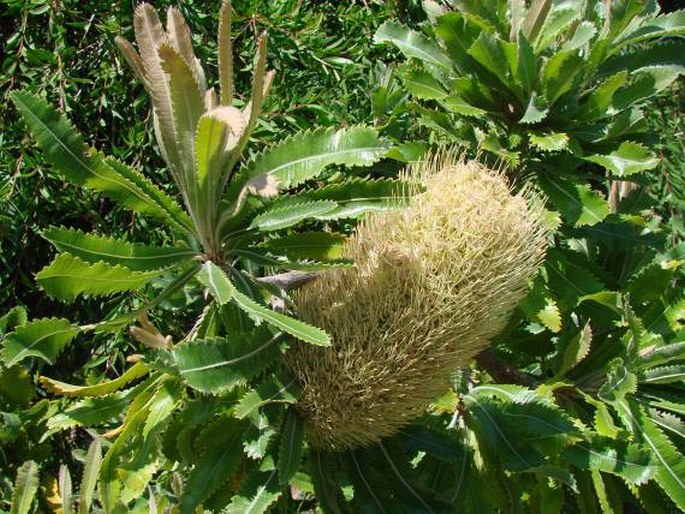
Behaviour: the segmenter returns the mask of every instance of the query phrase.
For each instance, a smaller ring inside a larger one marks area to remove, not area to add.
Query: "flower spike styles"
[[[476,163],[464,161],[449,152],[427,160],[408,173],[408,179],[422,182],[426,191],[416,195],[405,210],[369,215],[346,246],[346,254],[355,260],[357,267],[335,270],[302,288],[295,300],[302,319],[326,330],[333,338],[333,347],[323,348],[300,345],[291,349],[285,359],[303,387],[298,408],[304,419],[309,439],[315,446],[339,450],[368,445],[390,435],[417,416],[447,387],[450,374],[488,346],[489,340],[503,328],[511,312],[524,295],[528,281],[534,277],[544,257],[547,237],[542,204],[526,190],[513,195],[503,175]]]

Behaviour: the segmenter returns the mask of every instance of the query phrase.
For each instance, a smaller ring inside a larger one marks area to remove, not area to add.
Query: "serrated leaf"
[[[558,333],[561,329],[561,317],[559,309],[554,300],[547,298],[545,307],[536,314],[536,318],[547,328],[554,333]]]
[[[449,71],[452,67],[450,59],[445,54],[440,47],[423,35],[412,30],[407,27],[395,22],[384,22],[375,33],[374,38],[374,43],[378,44],[388,42],[394,44],[406,57],[419,59],[420,61],[440,67]]]
[[[331,338],[325,331],[293,318],[280,313],[275,312],[258,303],[236,290],[234,294],[234,299],[237,305],[248,314],[266,322],[288,333],[301,341],[319,346],[331,346]]]
[[[15,329],[26,324],[28,321],[27,313],[25,308],[21,306],[15,306],[3,315],[0,319],[0,336],[3,335],[7,332]]]
[[[279,499],[283,492],[278,483],[278,474],[276,470],[266,471],[255,471],[249,476],[241,487],[237,495],[235,495],[226,509],[226,514],[262,514],[269,511],[270,506]]]
[[[542,75],[543,84],[545,84],[545,96],[551,106],[559,98],[571,90],[575,80],[579,77],[578,70],[584,65],[584,60],[579,55],[577,50],[566,50],[554,54],[547,62],[543,70]]]
[[[92,501],[102,460],[102,454],[101,445],[97,439],[94,439],[89,446],[80,485],[79,496],[79,514],[89,514],[90,508]]]
[[[510,85],[509,67],[504,47],[505,42],[503,41],[495,34],[483,31],[478,38],[468,50],[468,54],[472,56],[475,60],[493,74],[506,86]]]
[[[323,200],[310,202],[294,203],[279,206],[278,204],[255,217],[250,224],[249,228],[258,230],[264,232],[280,230],[297,224],[309,218],[320,217],[332,212],[339,206],[334,201]]]
[[[325,232],[307,232],[287,235],[279,238],[273,238],[264,243],[260,244],[259,248],[267,251],[273,254],[282,255],[292,260],[309,259],[319,261],[328,261],[338,259],[342,257],[343,244],[347,239],[345,234]]]
[[[628,141],[621,144],[618,149],[607,155],[593,155],[584,157],[584,160],[598,164],[610,171],[618,177],[626,177],[644,171],[654,169],[660,162],[646,147],[639,143]]]
[[[62,463],[59,468],[58,477],[58,491],[62,510],[62,514],[73,514],[72,506],[73,501],[72,496],[73,493],[72,488],[72,479],[68,467]]]
[[[483,117],[488,113],[483,109],[479,108],[469,103],[459,94],[452,94],[443,98],[439,102],[440,104],[450,111],[457,114],[469,117]]]
[[[235,287],[220,267],[210,261],[206,261],[197,275],[198,280],[208,289],[219,305],[223,305],[227,303],[233,298],[235,291]]]
[[[88,263],[67,253],[60,253],[51,264],[43,268],[36,276],[39,283],[48,294],[62,301],[74,301],[79,295],[96,296],[106,295],[140,288],[159,275],[159,272],[138,272],[119,265],[113,266],[101,261],[95,264]]]
[[[654,366],[662,365],[674,361],[685,359],[685,342],[678,342],[658,347],[654,347],[643,350],[640,354],[640,361],[637,363],[638,369],[643,369]]]
[[[680,509],[685,510],[685,458],[674,446],[672,442],[660,431],[646,413],[624,399],[614,404],[619,413],[633,432],[650,450],[654,456],[657,464],[655,475],[656,482],[668,495]]]
[[[10,514],[29,514],[38,489],[39,481],[38,473],[39,469],[37,462],[30,460],[25,462],[22,466],[18,468],[14,488],[10,510]]]
[[[74,385],[62,382],[43,376],[41,376],[39,380],[42,386],[48,391],[52,393],[69,397],[77,397],[100,396],[111,393],[119,389],[125,385],[143,376],[148,373],[148,367],[142,362],[138,362],[131,367],[123,374],[118,378],[100,383],[95,385],[83,386]]]
[[[681,383],[685,382],[685,365],[675,365],[671,366],[667,366],[652,368],[647,370],[640,374],[640,382],[656,384],[664,384],[677,382]]]
[[[569,223],[576,227],[583,226],[592,226],[602,221],[611,212],[607,201],[587,184],[577,184],[558,177],[553,177],[549,175],[538,175],[538,182],[551,201]]]
[[[623,400],[627,394],[634,394],[637,388],[637,377],[632,373],[619,361],[608,373],[607,380],[601,387],[598,392],[598,397],[603,400],[610,403],[618,402]]]
[[[271,403],[280,403],[291,404],[297,402],[297,396],[293,391],[296,387],[296,381],[293,379],[285,383],[276,376],[272,376],[258,386],[254,389],[248,392],[239,400],[234,409],[234,416],[240,419],[249,416],[262,406]]]
[[[8,334],[2,343],[3,348],[0,354],[0,358],[8,368],[31,356],[39,357],[52,365],[61,351],[80,331],[79,327],[72,325],[67,319],[53,318],[45,318],[32,321]]]
[[[306,132],[293,136],[257,155],[246,164],[241,176],[249,178],[268,175],[277,179],[279,189],[291,188],[319,175],[327,166],[335,164],[350,166],[369,166],[384,157],[389,147],[380,139],[374,129],[356,126],[346,129],[320,129],[310,132]]]
[[[590,351],[592,340],[592,329],[588,321],[584,327],[579,330],[564,346],[559,356],[559,363],[557,368],[556,376],[562,376],[572,369],[586,357]]]
[[[175,347],[170,353],[173,362],[185,383],[197,390],[205,393],[220,394],[229,391],[238,385],[246,383],[249,379],[263,371],[280,353],[278,344],[282,339],[282,333],[272,337],[267,331],[262,331],[258,337],[249,337],[245,335],[234,335],[230,340],[220,339],[201,340]]]
[[[321,188],[300,193],[296,198],[304,198],[310,200],[323,200],[334,201],[338,206],[332,211],[316,217],[319,219],[325,219],[356,218],[368,212],[386,211],[407,205],[412,194],[411,188],[405,183],[399,180],[381,179],[373,180],[357,178],[336,184],[330,184]]]
[[[564,456],[571,463],[581,469],[594,470],[615,474],[634,484],[644,483],[652,477],[656,470],[649,451],[635,444],[626,444],[618,441],[597,439],[589,443],[577,443],[564,452]]]
[[[106,158],[86,146],[81,137],[66,118],[43,99],[24,91],[14,91],[11,97],[49,161],[55,165],[66,179],[78,185],[82,185],[101,192],[112,199],[137,212],[153,216],[187,232],[192,232],[192,223],[190,219],[176,203],[141,174],[110,158]]]
[[[130,243],[112,238],[85,233],[72,229],[51,227],[42,234],[49,241],[61,252],[66,252],[87,262],[94,264],[103,261],[111,265],[121,265],[133,271],[150,271],[168,267],[186,262],[198,255],[194,250],[169,247],[153,247],[137,243]]]
[[[534,124],[539,123],[545,119],[549,113],[547,102],[543,97],[539,97],[536,93],[532,93],[528,105],[519,122],[523,124]],[[535,145],[534,137],[531,133],[530,139],[531,143]],[[543,146],[547,142],[543,140],[541,142]]]
[[[122,414],[130,402],[130,399],[125,392],[118,392],[106,396],[85,398],[62,412],[49,419],[47,425],[50,434],[68,428],[75,426],[86,426],[88,427],[108,422]]]
[[[188,475],[180,503],[180,514],[193,514],[197,506],[211,495],[237,471],[242,459],[242,438],[245,428],[245,424],[226,415],[222,415],[200,434],[201,448],[201,453],[195,465]]]
[[[336,462],[335,454],[327,452],[314,448],[308,461],[309,465],[308,467],[312,481],[316,498],[326,513],[335,514],[347,514],[348,512],[339,483],[335,478]]]
[[[287,412],[281,430],[277,466],[279,483],[284,486],[290,483],[291,479],[298,470],[303,455],[304,433],[303,424],[302,420],[294,409],[290,408]]]
[[[422,70],[403,68],[398,73],[407,91],[418,98],[428,100],[434,100],[444,98],[447,93],[441,83],[431,74],[426,71]]]
[[[531,133],[529,137],[531,145],[544,152],[552,152],[561,151],[567,149],[569,141],[568,135],[564,133],[555,133],[537,134]]]

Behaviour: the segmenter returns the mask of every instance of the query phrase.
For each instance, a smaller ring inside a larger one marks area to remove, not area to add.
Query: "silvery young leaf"
[[[18,328],[13,332],[7,335],[2,344],[3,348],[0,352],[0,359],[8,368],[31,356],[39,357],[52,365],[61,351],[80,331],[79,327],[72,325],[67,319],[51,318],[45,318],[38,320],[34,320]]]
[[[63,301],[72,301],[81,294],[87,295],[98,296],[136,289],[140,288],[159,275],[159,272],[136,272],[120,265],[113,266],[102,261],[92,264],[86,262],[67,253],[61,253],[54,259],[52,263],[41,270],[36,277],[43,289],[50,295]]]
[[[183,263],[188,261],[198,254],[194,250],[170,247],[154,247],[136,243],[131,243],[107,237],[84,233],[78,230],[63,228],[51,227],[44,232],[43,236],[49,241],[61,252],[66,252],[85,261],[93,264],[102,261],[114,266],[121,265],[133,271],[151,271]]]
[[[22,466],[18,468],[14,488],[10,510],[10,514],[29,514],[38,489],[39,481],[38,473],[39,469],[37,462],[30,460],[25,462]]]

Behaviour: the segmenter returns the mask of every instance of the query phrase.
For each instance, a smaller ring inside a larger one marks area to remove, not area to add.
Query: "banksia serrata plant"
[[[287,362],[303,388],[298,406],[312,445],[332,449],[344,449],[371,444],[393,433],[417,416],[448,386],[449,375],[487,347],[490,339],[500,331],[543,260],[547,236],[541,203],[526,190],[513,194],[503,175],[474,162],[467,162],[449,153],[424,161],[408,173],[408,180],[422,183],[426,191],[416,195],[407,209],[368,216],[346,246],[346,255],[354,259],[357,267],[335,270],[304,287],[295,297],[301,319],[325,329],[333,337],[333,346],[325,349],[298,344],[287,353]]]

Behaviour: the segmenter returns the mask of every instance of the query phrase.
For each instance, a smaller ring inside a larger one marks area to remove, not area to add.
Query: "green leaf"
[[[639,143],[628,141],[621,144],[618,149],[607,155],[594,155],[583,157],[587,161],[597,163],[610,171],[618,177],[626,177],[639,172],[653,169],[659,164],[660,160],[653,155],[646,147]]]
[[[137,212],[153,216],[189,233],[193,231],[191,220],[176,203],[141,174],[110,158],[106,159],[98,153],[88,148],[68,120],[43,99],[24,91],[16,91],[11,94],[12,99],[49,161],[56,166],[67,180],[78,185],[82,185],[101,192],[112,199]]]
[[[269,471],[262,471],[258,470],[249,475],[241,487],[237,495],[235,495],[224,512],[228,514],[262,514],[268,512],[271,505],[279,499],[283,492],[278,483],[278,472],[274,469]]]
[[[0,354],[0,358],[8,368],[31,356],[39,357],[52,365],[61,351],[80,331],[79,327],[72,325],[67,319],[51,318],[45,318],[32,321],[14,331],[6,336]]]
[[[561,316],[558,306],[552,299],[547,298],[545,305],[542,309],[537,312],[536,317],[542,324],[544,326],[552,332],[556,333],[560,332],[562,327]]]
[[[564,150],[568,148],[569,138],[566,133],[553,133],[539,134],[531,133],[529,138],[531,145],[544,152],[552,152]]]
[[[223,414],[199,435],[201,453],[195,465],[188,475],[181,499],[180,506],[180,514],[193,514],[198,505],[206,499],[231,478],[238,468],[242,459],[242,442],[246,424]]]
[[[452,66],[451,61],[445,54],[441,48],[428,38],[402,25],[395,22],[384,22],[375,33],[374,38],[374,43],[378,44],[388,42],[393,44],[408,58],[416,58],[422,62],[440,67],[450,72]]]
[[[46,435],[75,426],[83,426],[90,427],[108,422],[122,414],[130,402],[129,395],[124,392],[118,392],[105,396],[85,398],[62,412],[49,419],[47,425],[49,431]]]
[[[258,230],[262,232],[281,230],[297,224],[309,218],[316,218],[334,212],[339,205],[332,201],[322,200],[318,201],[296,203],[292,203],[284,205],[275,204],[273,207],[253,218],[249,228]]]
[[[663,434],[646,413],[626,400],[622,400],[614,404],[619,413],[641,442],[647,446],[653,454],[657,464],[655,478],[657,483],[681,510],[685,510],[685,458],[674,446],[670,439]]]
[[[625,84],[628,79],[628,73],[625,71],[620,71],[607,79],[595,88],[581,107],[580,111],[576,114],[576,118],[580,121],[586,122],[593,121],[608,115],[607,109],[612,105],[614,95],[619,88]]]
[[[72,301],[82,294],[87,295],[98,296],[136,289],[140,288],[159,275],[159,272],[138,272],[119,265],[112,266],[102,261],[95,264],[88,263],[67,253],[60,253],[50,265],[43,268],[36,276],[39,283],[48,294],[63,301]]]
[[[331,338],[325,331],[280,313],[275,312],[249,298],[240,292],[236,290],[234,294],[234,298],[237,305],[244,311],[257,319],[265,321],[302,341],[319,346],[331,346]]]
[[[685,365],[674,365],[672,366],[666,366],[649,369],[640,374],[640,382],[656,384],[664,384],[677,382],[682,383],[685,381]]]
[[[604,198],[587,184],[577,184],[557,176],[554,177],[550,174],[538,175],[538,182],[553,204],[555,208],[559,210],[567,221],[575,227],[587,225],[591,226],[600,222],[609,215],[610,211],[609,205]]]
[[[96,438],[91,443],[88,450],[80,485],[79,496],[79,514],[89,514],[98,476],[102,462],[102,454],[101,445]]]
[[[424,100],[434,100],[444,98],[447,94],[446,90],[440,82],[431,74],[426,71],[408,68],[401,68],[398,73],[405,87],[410,94]]]
[[[320,129],[295,135],[257,155],[246,164],[241,176],[250,179],[261,176],[270,176],[277,179],[279,189],[289,189],[317,176],[328,166],[333,164],[351,166],[369,166],[384,157],[388,150],[387,144],[380,140],[375,130],[366,127],[356,126],[346,129]]]
[[[627,394],[635,394],[637,387],[637,377],[619,362],[609,371],[606,382],[602,385],[598,392],[598,397],[606,402],[613,403],[623,401]]]
[[[223,305],[229,302],[234,297],[235,287],[220,267],[210,261],[206,261],[197,275],[198,280],[208,289],[219,305]]]
[[[579,76],[579,71],[584,63],[577,50],[568,50],[556,53],[547,61],[542,74],[543,84],[545,84],[545,96],[550,104],[552,104],[563,95],[571,90],[575,81]]]
[[[12,496],[12,501],[10,509],[10,514],[29,514],[38,489],[39,481],[38,473],[39,469],[38,464],[31,460],[25,462],[22,466],[18,468]]]
[[[326,513],[335,514],[347,514],[348,510],[345,507],[345,502],[338,482],[335,478],[334,472],[336,468],[336,458],[335,454],[316,449],[313,450],[308,461],[309,465],[308,468],[312,481],[316,498]]]
[[[39,379],[42,386],[51,393],[70,397],[102,396],[113,392],[148,373],[148,367],[142,362],[138,362],[129,368],[124,374],[113,380],[102,382],[96,385],[82,386],[73,385],[55,380],[42,376]]]
[[[506,86],[510,87],[509,67],[506,54],[503,48],[504,42],[494,34],[483,31],[468,51],[471,56],[486,69],[492,73]]]
[[[153,247],[137,243],[130,243],[112,238],[89,234],[73,229],[51,227],[42,234],[49,241],[61,252],[66,252],[85,261],[93,264],[102,261],[114,266],[120,265],[135,271],[150,271],[165,268],[186,262],[199,254],[193,250],[170,247]]]
[[[661,365],[669,363],[673,361],[681,360],[685,359],[685,342],[679,342],[670,344],[646,349],[640,352],[640,361],[637,363],[638,369],[644,369],[649,367]]]
[[[483,118],[487,113],[487,111],[474,106],[469,103],[459,94],[452,94],[445,97],[438,102],[450,111],[457,114],[469,117]]]
[[[636,485],[644,483],[654,475],[656,468],[649,452],[638,444],[627,444],[614,440],[608,440],[597,438],[589,444],[584,442],[575,444],[564,452],[564,457],[571,463],[581,469],[590,470],[595,470],[614,474]]]
[[[330,220],[344,218],[356,218],[368,212],[380,212],[394,209],[407,205],[412,194],[411,187],[399,180],[383,179],[372,180],[360,178],[354,178],[344,182],[328,185],[324,187],[312,190],[307,190],[299,194],[295,198],[301,198],[311,200],[324,200],[333,201],[338,205],[334,210],[317,216],[318,219]]]
[[[303,423],[301,419],[294,408],[289,408],[286,414],[281,431],[278,455],[278,461],[277,465],[279,481],[282,486],[288,485],[299,468],[303,453],[304,435]]]
[[[549,113],[548,104],[545,98],[538,96],[534,91],[530,97],[528,105],[523,115],[519,121],[519,123],[526,124],[534,124],[539,123],[545,119]],[[533,135],[530,136],[531,143],[535,144]],[[544,146],[544,141],[542,141],[542,142]]]
[[[575,334],[564,344],[558,356],[558,362],[556,376],[562,376],[572,369],[588,355],[591,349],[592,337],[592,329],[588,321],[584,327]]]
[[[297,401],[296,388],[296,382],[293,378],[286,383],[275,376],[271,376],[254,389],[248,392],[239,400],[234,409],[234,416],[240,419],[249,416],[262,406],[271,403],[277,403],[292,404]]]
[[[279,343],[282,339],[282,334],[271,336],[269,332],[263,330],[256,336],[233,335],[231,339],[212,339],[195,341],[175,347],[170,353],[173,362],[185,383],[196,390],[206,393],[221,394],[231,390],[238,385],[245,384],[248,380],[261,372],[280,354]]]
[[[15,306],[0,318],[0,335],[17,328],[26,324],[28,320],[26,309],[21,306]]]
[[[283,255],[292,260],[306,259],[310,259],[318,261],[328,261],[338,259],[342,257],[343,244],[347,239],[345,234],[324,232],[307,232],[287,235],[279,238],[273,238],[266,242],[259,245],[259,248],[276,255]]]

